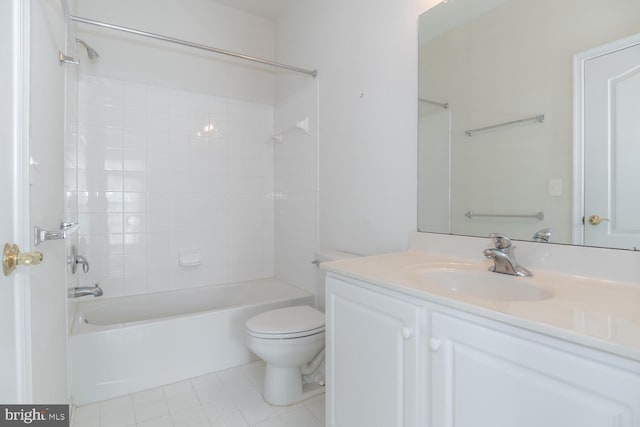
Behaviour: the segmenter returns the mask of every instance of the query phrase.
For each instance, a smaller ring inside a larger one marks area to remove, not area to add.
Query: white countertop
[[[496,274],[485,270],[493,263],[452,258],[416,251],[408,251],[399,253],[342,260],[322,264],[322,268],[349,277],[371,283],[412,296],[480,315],[521,327],[640,361],[640,285],[633,283],[612,282],[531,269],[534,277],[512,277],[516,281],[529,284],[533,279],[536,285],[552,295],[546,299],[527,301],[512,301],[459,294],[437,284],[422,272],[432,264],[462,263],[478,272],[485,271],[487,275]]]

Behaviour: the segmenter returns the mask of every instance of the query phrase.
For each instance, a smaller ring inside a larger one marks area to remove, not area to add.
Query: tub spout
[[[89,295],[93,295],[94,297],[98,297],[104,295],[102,290],[97,283],[94,287],[86,286],[88,287],[73,287],[67,289],[67,294],[68,298],[75,298]]]

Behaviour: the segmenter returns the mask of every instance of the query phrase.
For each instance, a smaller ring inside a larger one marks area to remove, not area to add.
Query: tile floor
[[[74,413],[73,427],[233,427],[324,427],[325,423],[324,409],[325,405],[324,393],[298,404],[286,407],[273,407],[263,401],[260,391],[262,386],[265,362],[259,361],[245,365],[114,399],[78,407]]]

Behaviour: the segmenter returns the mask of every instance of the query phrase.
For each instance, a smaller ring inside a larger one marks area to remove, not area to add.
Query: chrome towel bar
[[[542,123],[545,119],[545,114],[535,116],[503,123],[498,124],[481,128],[466,130],[465,134],[470,137],[476,133],[491,130],[508,126],[521,123],[532,122],[538,122]]]
[[[544,213],[541,211],[534,214],[482,214],[476,213],[472,211],[465,212],[465,217],[472,219],[472,218],[477,217],[488,217],[511,218],[534,218],[540,220],[544,220]]]

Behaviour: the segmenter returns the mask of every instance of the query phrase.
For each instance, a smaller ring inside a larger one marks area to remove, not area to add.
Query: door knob
[[[595,226],[599,225],[602,221],[611,221],[607,218],[601,218],[600,216],[596,215],[591,215],[588,219],[589,224]]]
[[[30,252],[20,253],[19,245],[6,243],[4,247],[2,257],[3,273],[4,271],[5,276],[9,276],[17,267],[22,265],[25,266],[40,264],[43,259],[43,254],[39,252]]]

